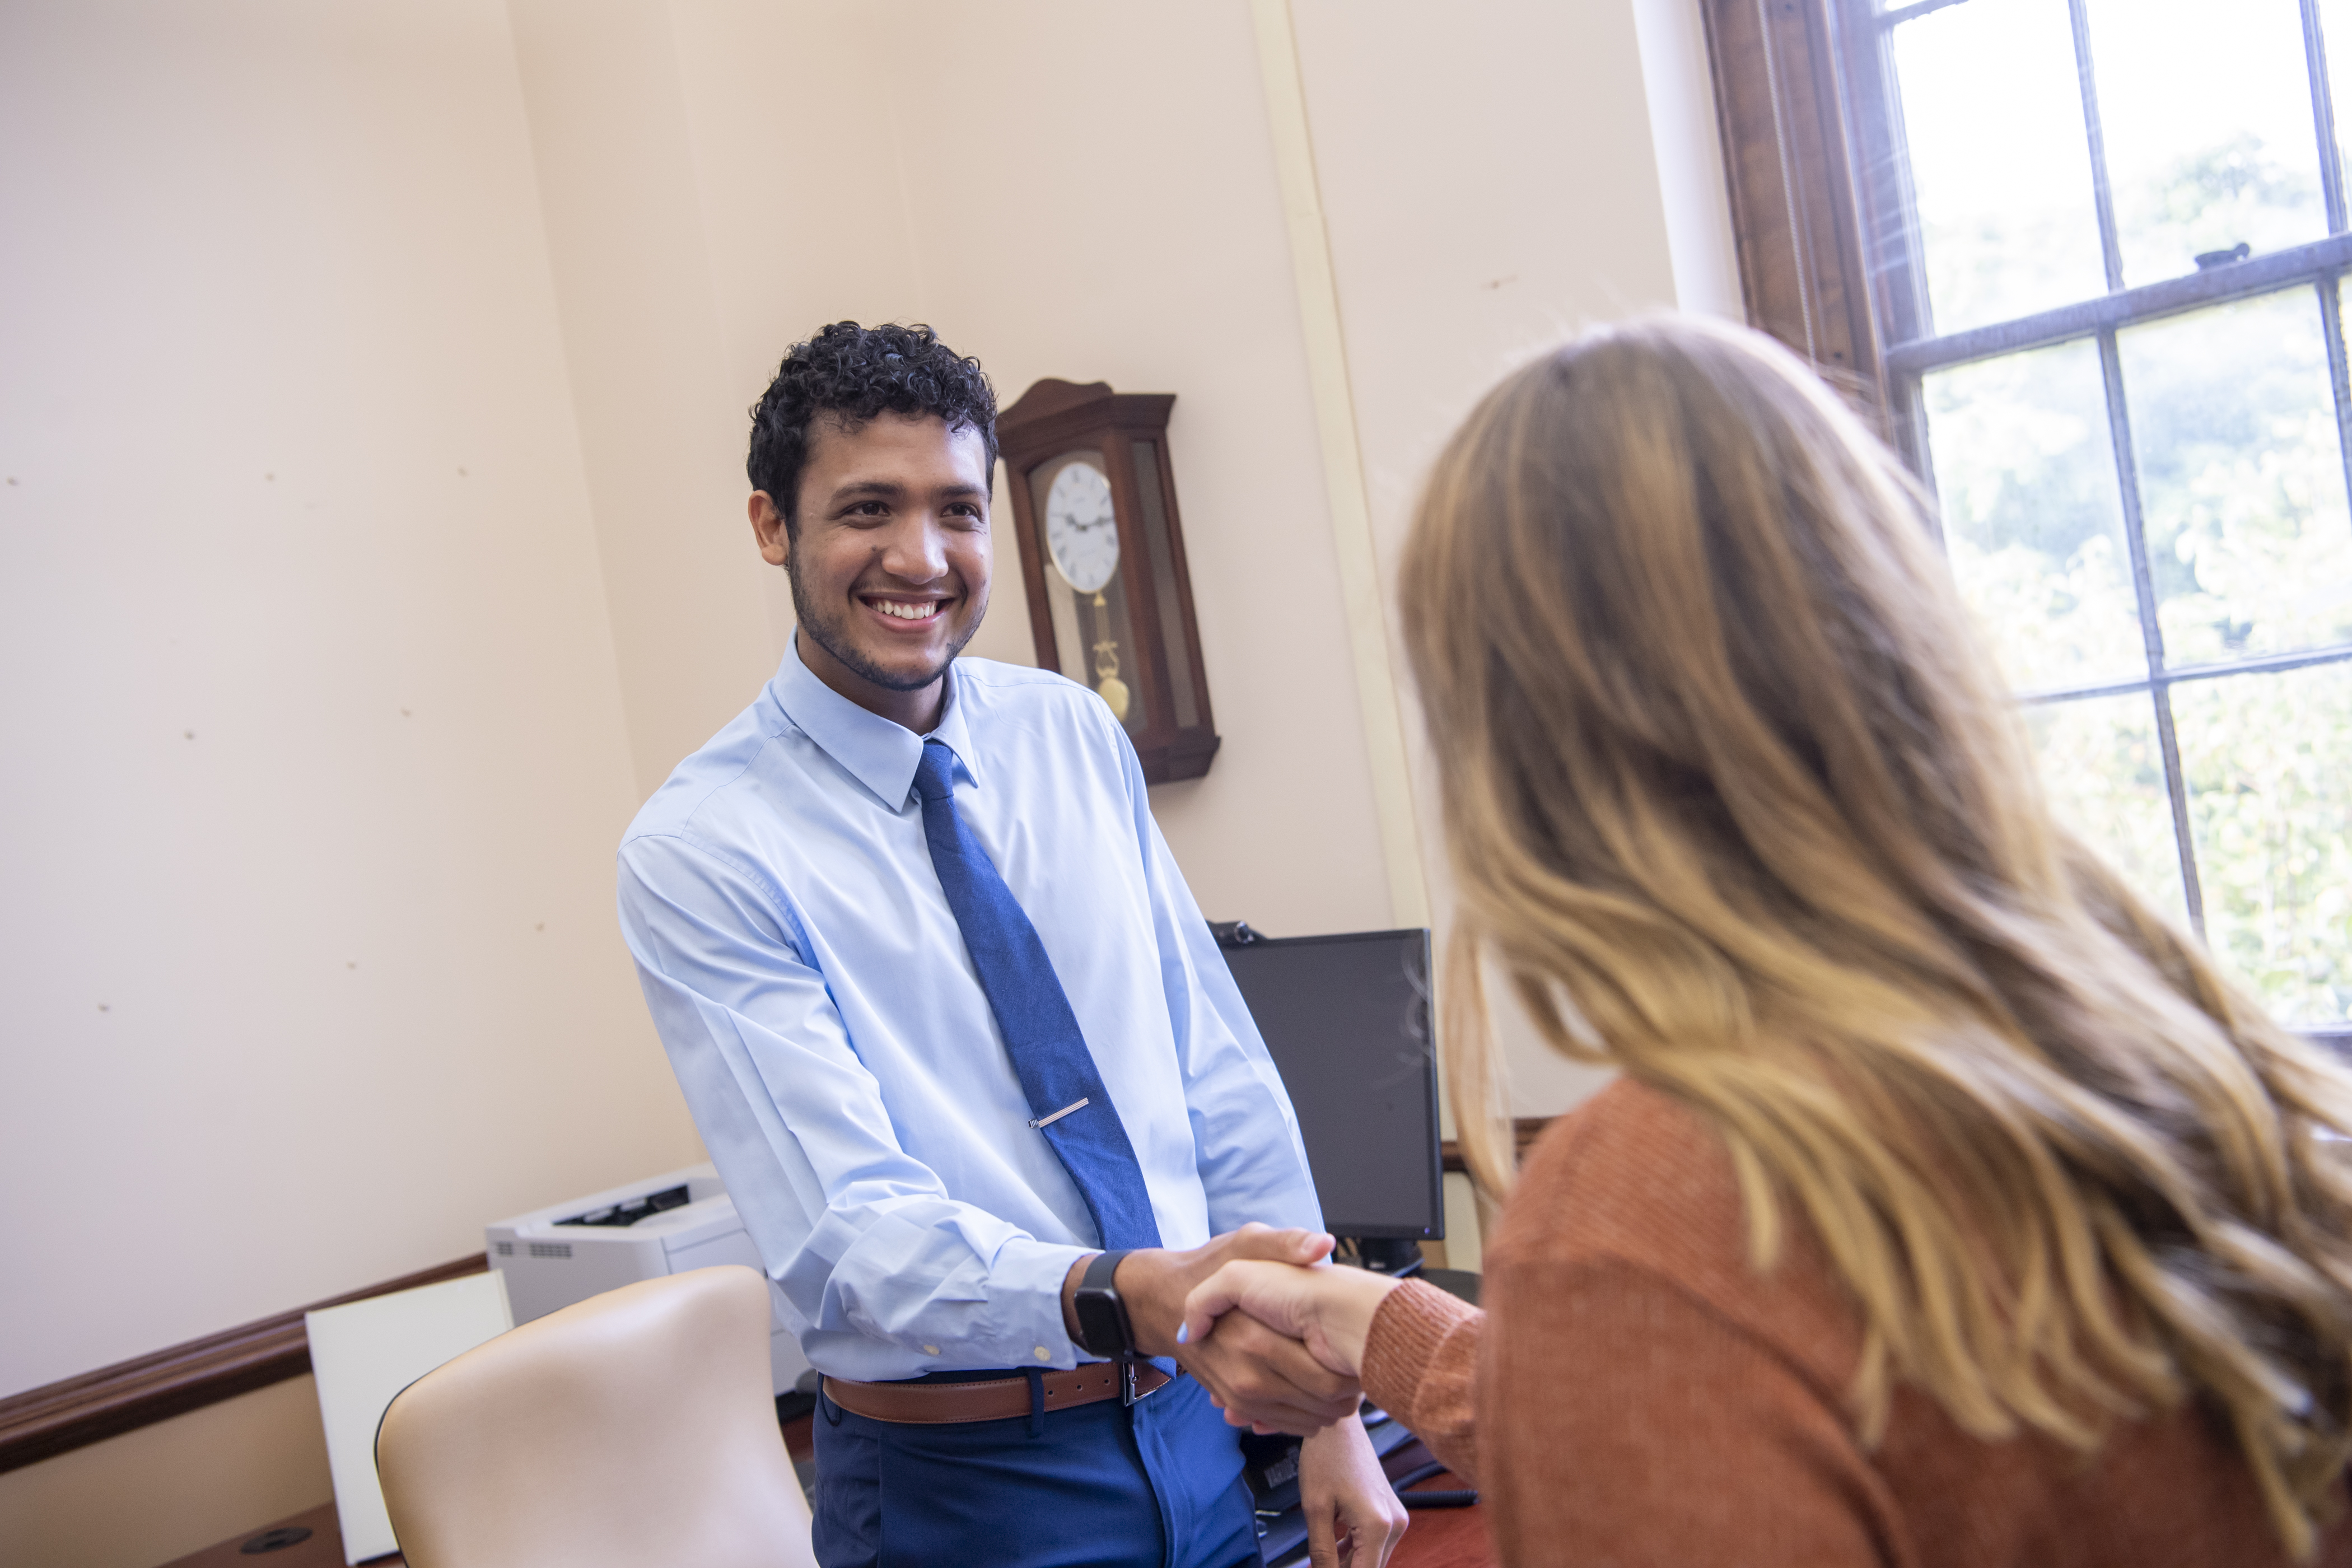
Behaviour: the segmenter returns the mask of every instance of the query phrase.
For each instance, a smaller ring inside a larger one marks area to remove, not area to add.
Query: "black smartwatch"
[[[1097,1254],[1087,1267],[1074,1297],[1074,1310],[1079,1331],[1078,1345],[1091,1355],[1124,1361],[1132,1359],[1138,1352],[1127,1307],[1115,1288],[1114,1278],[1118,1264],[1129,1253],[1121,1249]]]

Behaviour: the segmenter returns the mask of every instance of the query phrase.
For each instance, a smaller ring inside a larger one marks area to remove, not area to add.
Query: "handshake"
[[[1251,1224],[1189,1251],[1149,1250],[1131,1253],[1118,1264],[1115,1280],[1140,1348],[1148,1354],[1172,1356],[1204,1386],[1233,1426],[1306,1436],[1355,1413],[1361,1398],[1360,1370],[1370,1321],[1396,1280],[1360,1269],[1328,1266],[1334,1238],[1318,1233]],[[1065,1310],[1079,1271],[1074,1268]]]

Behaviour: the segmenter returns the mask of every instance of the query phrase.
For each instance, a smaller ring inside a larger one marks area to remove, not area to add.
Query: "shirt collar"
[[[800,658],[797,630],[771,688],[776,701],[793,724],[894,811],[904,806],[911,793],[925,739],[897,723],[868,711],[828,687],[808,668]],[[964,777],[975,787],[981,785],[968,731],[958,672],[952,661],[947,673],[943,715],[930,735],[950,747]]]

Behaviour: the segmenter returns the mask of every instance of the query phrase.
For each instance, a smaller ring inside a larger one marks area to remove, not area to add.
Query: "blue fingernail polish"
[[[1175,1337],[1177,1343],[1181,1344],[1189,1343],[1189,1324],[1181,1324]]]

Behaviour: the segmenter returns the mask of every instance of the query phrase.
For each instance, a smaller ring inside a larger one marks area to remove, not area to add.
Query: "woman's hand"
[[[1333,1373],[1350,1378],[1360,1377],[1366,1337],[1381,1303],[1398,1280],[1356,1268],[1327,1267],[1304,1268],[1263,1261],[1229,1261],[1192,1289],[1186,1300],[1179,1342],[1195,1344],[1206,1338],[1220,1317],[1236,1309],[1283,1336],[1302,1342],[1314,1359]],[[1228,1408],[1227,1419],[1239,1426],[1253,1418],[1247,1413]]]

